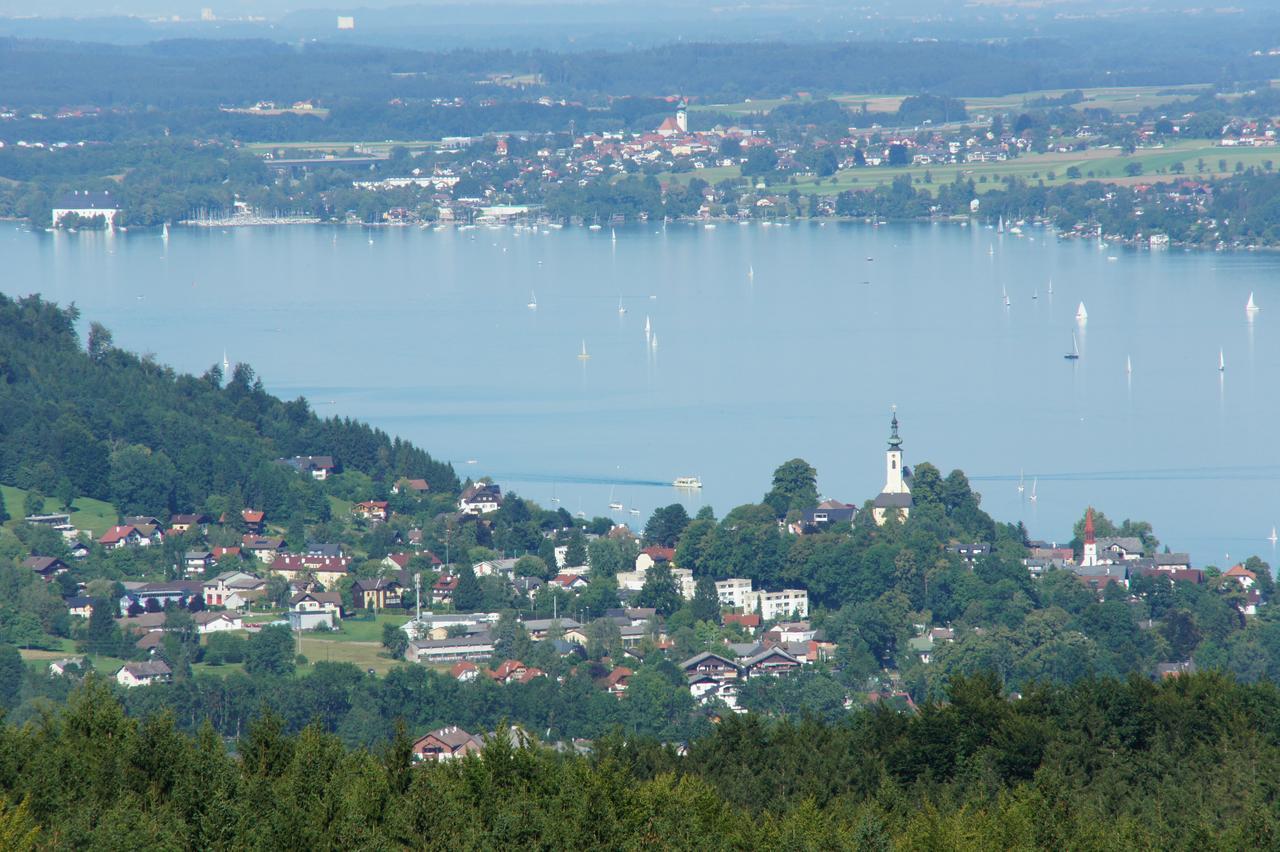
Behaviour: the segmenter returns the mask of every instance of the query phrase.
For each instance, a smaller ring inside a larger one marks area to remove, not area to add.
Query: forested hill
[[[248,365],[237,365],[226,382],[217,365],[200,378],[182,374],[112,346],[110,332],[95,322],[90,325],[87,347],[80,344],[75,325],[80,315],[74,305],[64,309],[35,295],[16,300],[0,295],[0,481],[54,496],[85,496],[110,501],[124,514],[148,514],[167,519],[167,512],[205,510],[212,496],[288,514],[290,499],[306,499],[305,489],[290,487],[297,477],[274,459],[299,455],[330,455],[345,469],[359,471],[386,485],[399,476],[425,479],[436,493],[456,492],[459,482],[451,466],[434,460],[427,452],[354,420],[318,418],[304,399],[285,402],[267,393]]]
[[[591,757],[511,746],[506,738],[490,739],[481,756],[413,766],[407,735],[378,752],[347,748],[318,724],[290,737],[270,715],[261,718],[238,740],[234,756],[209,727],[195,738],[175,731],[172,714],[129,719],[100,680],[81,687],[59,713],[48,712],[25,726],[0,728],[0,841],[6,849],[416,849],[963,850],[1276,849],[1280,754],[1276,688],[1273,684],[1239,685],[1222,676],[1199,674],[1159,683],[1088,680],[1070,688],[1042,687],[1009,701],[993,678],[962,679],[953,684],[949,704],[927,704],[916,715],[867,710],[838,725],[730,716],[706,737],[690,742],[685,757],[650,740],[613,736],[596,741]]]

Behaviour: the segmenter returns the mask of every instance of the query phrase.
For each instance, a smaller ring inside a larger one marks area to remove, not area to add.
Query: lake
[[[541,503],[642,524],[654,508],[683,498],[692,512],[705,502],[719,513],[762,497],[779,462],[799,455],[818,468],[821,494],[860,504],[880,491],[891,407],[897,405],[907,462],[966,470],[994,518],[1025,521],[1032,536],[1063,542],[1088,503],[1115,519],[1148,519],[1160,540],[1205,565],[1274,553],[1267,536],[1280,521],[1280,447],[1273,437],[1280,401],[1280,255],[1134,250],[1058,239],[1036,227],[1019,236],[952,224],[739,226],[649,225],[598,231],[360,229],[317,226],[175,230],[166,242],[158,232],[51,234],[0,225],[1,290],[71,302],[113,330],[117,344],[198,374],[223,358],[251,364],[273,394],[308,397],[319,414],[360,417],[454,462],[461,477],[486,475]],[[692,496],[669,486],[680,475],[699,475],[706,487]],[[1261,309],[1250,321],[1244,307],[1251,291]],[[1089,310],[1085,327],[1074,320],[1080,300]],[[608,512],[613,499],[642,513]],[[1081,358],[1067,361],[1075,331]],[[646,317],[659,344],[645,338]]]

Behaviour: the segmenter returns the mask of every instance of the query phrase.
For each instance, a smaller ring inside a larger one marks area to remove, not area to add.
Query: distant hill
[[[456,492],[460,484],[451,466],[434,460],[427,452],[354,420],[316,417],[303,398],[287,402],[266,393],[248,365],[237,365],[225,381],[217,365],[201,377],[186,375],[114,347],[108,330],[92,322],[85,347],[75,332],[79,314],[74,305],[64,309],[35,295],[16,300],[0,295],[0,481],[51,496],[62,493],[111,501],[122,513],[156,514],[206,508],[210,497],[221,497],[287,516],[321,501],[307,481],[274,459],[299,455],[330,455],[347,471],[359,471],[386,485],[399,476],[426,479],[434,493]]]

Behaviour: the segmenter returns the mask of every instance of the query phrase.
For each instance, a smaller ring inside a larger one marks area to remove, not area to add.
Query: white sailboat
[[[588,354],[587,349],[585,344],[585,340],[583,340],[580,354],[577,356],[579,360],[586,361],[584,360],[589,360],[591,356]]]
[[[1273,525],[1270,536],[1269,535],[1268,539],[1274,547],[1277,543],[1278,539],[1276,527]]]
[[[536,299],[536,293],[531,291],[531,299],[527,304],[527,308],[531,310],[537,310],[538,305]]]
[[[1254,294],[1251,290],[1246,306],[1246,311],[1250,313],[1258,311],[1259,309],[1254,300]]]
[[[1051,296],[1053,293],[1053,285],[1052,278],[1050,278],[1048,284],[1048,294]]]
[[[1125,369],[1127,375],[1131,375],[1132,371],[1131,358],[1130,356],[1126,356],[1126,371]]]
[[[611,486],[610,497],[610,501],[608,505],[609,509],[613,511],[621,511],[623,508],[623,504],[617,501],[614,497],[614,493],[616,486]]]
[[[1038,480],[1035,478],[1033,478],[1033,483],[1029,497],[1030,502],[1035,503],[1037,500],[1037,484]]]
[[[1081,324],[1087,323],[1088,313],[1082,300],[1079,304],[1076,314],[1076,321]]]
[[[166,243],[169,239],[170,234],[169,229],[169,223],[165,222],[162,229],[162,238]]]
[[[647,338],[652,334],[652,330],[650,318],[651,317],[647,316],[646,317],[644,328],[644,332]]]
[[[754,270],[752,265],[749,265],[748,274],[748,280],[753,280],[754,276]]]
[[[222,367],[224,379],[230,379],[230,365],[225,347],[222,362]]]
[[[652,336],[650,343],[652,349],[656,350],[658,347],[658,338],[655,332]]]
[[[616,231],[611,227],[611,242],[616,244],[617,240]]]
[[[1020,495],[1024,494],[1025,488],[1024,477],[1022,469],[1020,469],[1019,482],[1018,480],[1017,490]]]
[[[1218,368],[1219,372],[1225,372],[1225,363],[1223,350],[1224,349],[1220,348]]]
[[[1007,309],[1011,304],[1007,291],[1002,284],[1002,297],[1004,305]]]
[[[623,305],[621,297],[620,296],[618,307],[618,314],[623,315],[627,313],[627,309]]]

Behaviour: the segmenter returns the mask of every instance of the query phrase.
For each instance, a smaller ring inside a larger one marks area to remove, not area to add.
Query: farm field
[[[1112,150],[1095,149],[1083,152],[1035,154],[995,163],[930,165],[897,168],[871,167],[843,170],[827,178],[797,177],[795,184],[775,183],[770,190],[784,193],[793,188],[804,194],[832,195],[850,189],[869,189],[888,184],[902,175],[909,175],[918,189],[929,190],[931,186],[952,182],[959,176],[974,180],[979,194],[1000,188],[1003,178],[1012,177],[1053,186],[1097,180],[1120,184],[1128,184],[1173,179],[1178,176],[1168,170],[1176,163],[1183,163],[1186,176],[1221,177],[1234,173],[1237,168],[1265,167],[1268,162],[1280,164],[1280,148],[1240,148],[1215,146],[1199,141],[1188,141],[1161,148],[1141,149],[1132,155],[1124,155]],[[736,167],[719,167],[677,175],[663,174],[661,180],[676,179],[683,183],[695,176],[711,183],[738,176],[740,172]],[[1134,162],[1141,163],[1143,170],[1140,176],[1127,175],[1126,168]],[[1073,166],[1081,171],[1079,179],[1068,178],[1065,172]],[[1201,159],[1204,163],[1204,172],[1197,169]],[[926,173],[932,182],[926,184]]]

